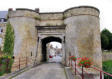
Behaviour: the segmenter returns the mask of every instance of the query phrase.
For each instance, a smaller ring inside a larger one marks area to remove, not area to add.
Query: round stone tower
[[[99,14],[99,10],[96,8],[88,6],[79,6],[81,7],[77,7],[71,8],[69,9],[64,12],[64,22],[66,25],[66,54],[67,54],[66,56],[69,56],[70,52],[72,54],[70,55],[75,55],[77,57],[89,57],[93,60],[93,64],[101,68],[102,68],[102,59],[101,46],[100,42],[101,44],[100,37],[100,31]],[[96,76],[95,79],[97,79]],[[69,57],[67,57],[65,57],[67,58]]]
[[[16,9],[16,11],[10,10],[9,11],[8,18],[9,16],[9,21],[13,28],[14,28],[15,40],[14,45],[14,49],[15,63],[13,65],[16,63],[19,63],[15,60],[19,60],[17,59],[20,58],[22,59],[23,56],[23,58],[28,57],[28,59],[31,59],[27,61],[30,62],[27,64],[31,64],[34,65],[31,63],[35,63],[33,61],[35,57],[35,55],[37,51],[36,52],[37,46],[37,31],[35,26],[38,25],[39,18],[39,16],[40,18],[39,13],[36,12],[36,11],[28,9]]]

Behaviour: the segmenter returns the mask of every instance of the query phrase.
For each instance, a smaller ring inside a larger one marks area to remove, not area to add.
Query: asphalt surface
[[[64,68],[61,64],[57,63],[47,63],[40,65],[27,71],[23,73],[18,75],[19,76],[17,76],[12,79],[66,79],[66,77],[65,73]]]

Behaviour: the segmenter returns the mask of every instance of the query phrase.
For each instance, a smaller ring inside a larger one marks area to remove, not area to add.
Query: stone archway
[[[65,59],[66,61],[65,54],[66,56],[65,49],[65,40],[64,42],[65,37],[62,35],[54,35],[56,34],[52,35],[44,35],[40,34],[38,38],[38,42],[39,42],[37,46],[37,60],[38,58],[37,62],[45,62],[46,60],[46,44],[50,42],[54,41],[58,42],[62,44],[62,56],[63,54],[62,59],[62,64],[65,64]]]
[[[38,40],[37,46],[36,61],[34,62],[41,63],[42,61],[46,61],[46,44],[50,42],[54,41],[58,42],[62,44],[62,52],[63,54],[62,59],[62,63],[65,64],[65,56],[66,58],[65,53],[65,26],[36,26],[37,30],[37,42]]]
[[[45,62],[46,60],[46,44],[50,42],[54,41],[58,42],[62,44],[62,56],[63,54],[62,59],[62,64],[65,64],[65,58],[66,60],[65,55],[65,42],[64,41],[65,37],[62,35],[54,35],[56,34],[52,35],[42,35],[40,34],[38,38],[39,42],[37,48],[38,46],[37,51],[37,56],[38,62]]]

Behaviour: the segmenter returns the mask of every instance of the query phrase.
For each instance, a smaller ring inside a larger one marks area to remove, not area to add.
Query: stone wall
[[[6,22],[1,22],[0,24],[0,28],[1,28],[3,32],[0,33],[0,38],[2,39],[0,47],[2,51],[3,50],[4,42],[5,35],[6,29]],[[1,31],[1,30],[0,29],[0,31]]]
[[[89,15],[99,17],[99,10],[97,8],[88,6],[78,6],[80,7],[75,7],[68,9],[64,11],[64,18],[75,16],[84,15]]]
[[[63,21],[63,13],[40,13],[40,18],[41,20],[39,25],[42,26],[60,26],[64,24]]]
[[[103,53],[102,56],[102,60],[105,61],[112,60],[112,53]]]

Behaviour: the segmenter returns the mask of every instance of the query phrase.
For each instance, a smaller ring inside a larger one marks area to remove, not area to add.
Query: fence
[[[3,57],[1,57],[0,60],[0,76],[6,73],[10,73],[11,71],[15,71],[19,70],[28,66],[29,62],[29,58],[28,57],[20,58],[15,58],[14,60],[14,64],[13,62],[13,58]],[[16,61],[15,62],[15,60],[16,60]]]
[[[74,72],[76,76],[77,74],[81,76],[82,79],[86,78],[87,76],[87,79],[95,79],[92,74],[91,74],[85,70],[83,70],[87,68],[82,67],[84,66],[80,67],[78,66],[77,63],[78,60],[74,61],[73,60],[69,58],[69,65],[72,69]],[[101,69],[100,69],[96,67],[92,66],[88,69],[92,69],[98,72],[99,72],[100,76],[100,79],[103,79],[103,74],[107,75],[107,76],[111,77],[111,79],[112,79],[112,75],[112,74],[106,72]],[[80,71],[81,71],[81,72],[80,73]],[[109,79],[109,78],[108,77],[108,79]]]
[[[13,64],[12,69],[12,71],[19,70],[22,68],[29,66],[28,65],[28,61],[29,63],[28,57],[25,57],[21,58],[15,58],[17,59],[13,62],[16,62],[16,64]]]

